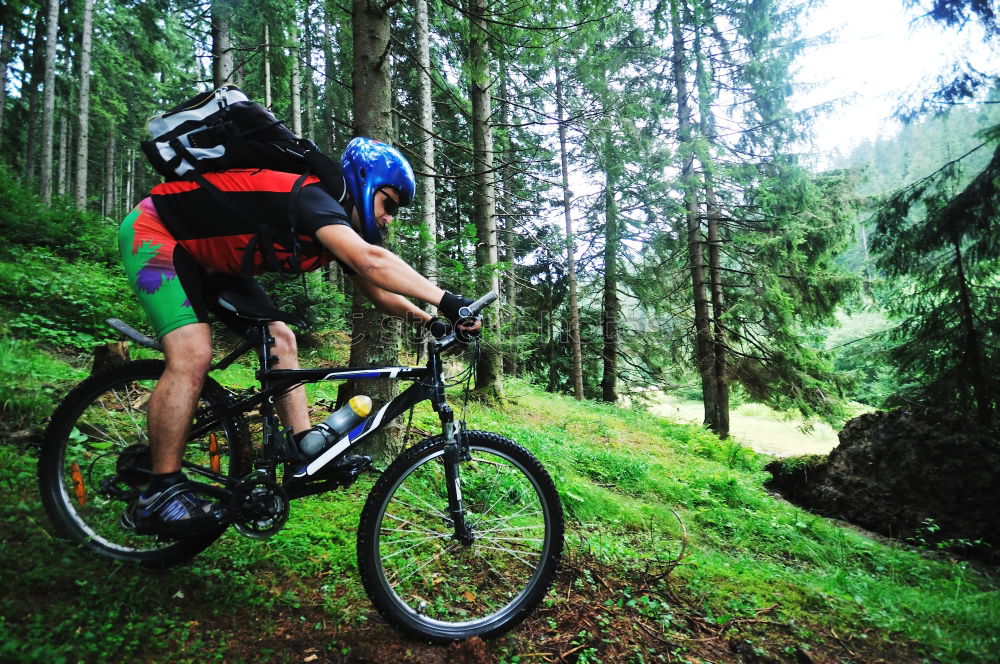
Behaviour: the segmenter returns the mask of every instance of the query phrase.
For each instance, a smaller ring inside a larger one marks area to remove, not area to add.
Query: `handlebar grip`
[[[495,292],[491,291],[469,305],[460,308],[458,313],[460,318],[471,318],[476,316],[479,312],[498,298],[498,296]]]

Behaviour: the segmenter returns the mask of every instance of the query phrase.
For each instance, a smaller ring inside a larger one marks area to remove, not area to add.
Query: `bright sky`
[[[800,84],[815,84],[815,89],[796,95],[794,107],[798,109],[841,98],[844,103],[826,117],[816,121],[816,147],[821,154],[838,150],[846,154],[858,142],[896,131],[899,124],[890,119],[900,95],[925,80],[933,80],[954,51],[971,42],[977,46],[982,44],[974,33],[956,35],[937,24],[924,21],[911,27],[910,18],[904,13],[902,0],[827,0],[826,5],[812,13],[803,24],[805,36],[815,36],[833,30],[835,35],[832,43],[814,48],[800,57],[796,79]],[[996,53],[981,57],[997,60]]]

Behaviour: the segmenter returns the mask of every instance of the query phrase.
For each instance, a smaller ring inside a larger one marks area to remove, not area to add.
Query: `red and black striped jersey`
[[[295,214],[295,229],[300,245],[298,253],[303,271],[313,270],[334,260],[334,256],[319,243],[314,234],[323,226],[334,224],[350,225],[343,207],[326,190],[315,176],[307,177],[297,195],[291,193],[299,174],[259,169],[235,169],[202,176],[219,191],[208,191],[197,182],[185,180],[166,182],[153,187],[151,196],[158,215],[167,229],[200,265],[213,271],[236,275],[241,274],[247,244],[265,228],[271,230],[276,258],[286,260],[292,253],[290,238],[291,214]],[[254,254],[251,273],[256,274],[269,269],[260,251]]]

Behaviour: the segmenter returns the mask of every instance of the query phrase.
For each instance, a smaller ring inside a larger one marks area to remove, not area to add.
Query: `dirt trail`
[[[783,415],[759,404],[747,404],[732,410],[730,417],[730,436],[759,452],[781,457],[811,454],[827,454],[838,445],[837,432],[829,425],[823,422],[813,422],[811,432],[802,431],[803,422],[802,418],[783,419]],[[700,402],[683,400],[672,396],[659,395],[650,407],[650,412],[676,421],[700,424],[703,420],[703,407]]]

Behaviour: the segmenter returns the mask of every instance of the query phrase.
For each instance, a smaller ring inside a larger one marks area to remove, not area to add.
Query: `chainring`
[[[284,489],[273,481],[262,475],[255,475],[244,479],[232,494],[231,502],[232,512],[236,517],[234,525],[238,532],[247,537],[255,539],[265,539],[272,536],[283,528],[289,516],[289,500]]]

